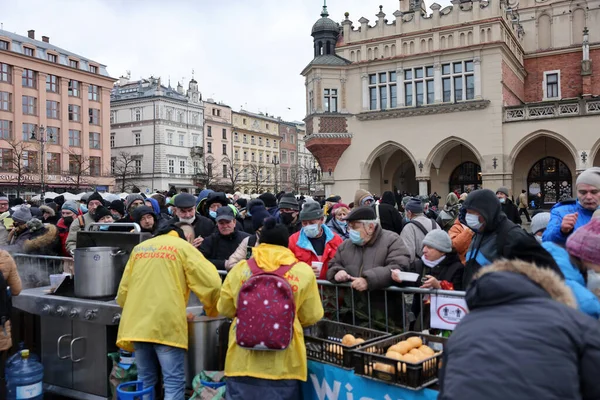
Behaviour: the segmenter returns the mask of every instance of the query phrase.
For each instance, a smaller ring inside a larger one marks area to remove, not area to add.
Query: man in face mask
[[[539,243],[543,242],[542,241],[542,237],[547,227],[551,217],[551,214],[548,212],[539,212],[532,217],[531,222],[530,229],[531,227],[531,232]]]
[[[80,212],[79,207],[77,203],[73,201],[68,201],[62,204],[61,211],[61,219],[58,221],[57,226],[59,232],[59,236],[61,243],[61,255],[67,257],[71,257],[66,248],[66,243],[69,232],[69,229],[74,220],[78,217]]]
[[[292,235],[300,230],[302,226],[298,218],[299,214],[299,205],[297,200],[293,193],[284,193],[280,198],[278,203],[279,211],[279,222],[286,226],[290,235]]]
[[[471,229],[475,234],[466,255],[466,262],[463,280],[463,287],[467,288],[474,274],[481,268],[491,264],[495,261],[501,259],[516,259],[537,264],[541,267],[551,268],[561,276],[563,276],[551,255],[543,248],[534,237],[530,235],[518,225],[509,220],[502,210],[500,201],[491,190],[483,189],[470,192],[464,204],[466,214],[463,223]]]
[[[509,197],[509,191],[506,187],[501,187],[496,191],[496,195],[500,202],[502,210],[506,215],[508,219],[516,224],[521,225],[522,221],[517,207],[512,201]]]
[[[199,248],[205,238],[212,234],[214,232],[215,226],[211,220],[201,215],[196,212],[196,200],[194,196],[188,193],[180,193],[175,198],[174,204],[175,208],[175,217],[168,222],[168,224],[173,224],[179,222],[184,222],[193,226],[195,231],[195,238],[193,244],[196,248]]]
[[[333,258],[339,246],[343,240],[328,227],[324,223],[324,213],[319,204],[315,202],[306,202],[303,207],[300,216],[302,227],[301,231],[294,234],[289,238],[289,249],[293,252],[297,259],[311,265],[318,279],[325,279],[330,262]]]
[[[82,230],[88,230],[89,226],[94,223],[94,215],[98,206],[103,206],[104,202],[103,198],[98,192],[94,192],[87,198],[87,212],[85,212],[82,219],[75,218],[69,228],[69,232],[65,246],[68,253],[73,254],[76,247],[76,241],[77,233]]]

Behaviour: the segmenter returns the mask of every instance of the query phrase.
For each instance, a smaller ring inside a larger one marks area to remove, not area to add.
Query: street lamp
[[[43,125],[41,125],[33,129],[31,135],[31,140],[37,140],[40,144],[40,161],[41,167],[40,171],[41,177],[41,194],[40,196],[42,204],[44,200],[45,188],[44,189],[45,181],[44,183],[45,176],[45,142],[53,140],[53,135],[51,130],[49,131],[46,130]],[[36,128],[37,130],[37,137],[36,134]]]
[[[274,191],[276,195],[278,192],[278,184],[277,182],[278,178],[278,174],[277,167],[280,163],[281,162],[277,159],[277,155],[273,155],[272,162],[272,163],[274,166],[274,171],[275,185],[275,189]]]

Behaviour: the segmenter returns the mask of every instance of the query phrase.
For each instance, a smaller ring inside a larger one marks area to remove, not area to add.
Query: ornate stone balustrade
[[[581,99],[579,100],[568,100],[557,102],[547,102],[507,107],[504,108],[504,122],[508,123],[513,122],[529,120],[536,120],[554,118],[594,115],[600,115],[600,99]]]

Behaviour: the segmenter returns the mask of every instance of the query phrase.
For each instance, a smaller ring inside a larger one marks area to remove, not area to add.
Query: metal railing
[[[17,253],[10,254],[15,261],[19,275],[21,279],[23,289],[40,287],[50,285],[50,274],[59,274],[73,270],[73,259],[68,257],[61,257],[40,255]]]

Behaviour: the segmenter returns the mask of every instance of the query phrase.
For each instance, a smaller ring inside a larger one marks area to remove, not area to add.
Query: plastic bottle
[[[6,366],[7,396],[7,400],[43,400],[43,365],[37,359],[37,357],[30,357],[29,350],[25,349],[19,352],[20,358],[12,359]]]

